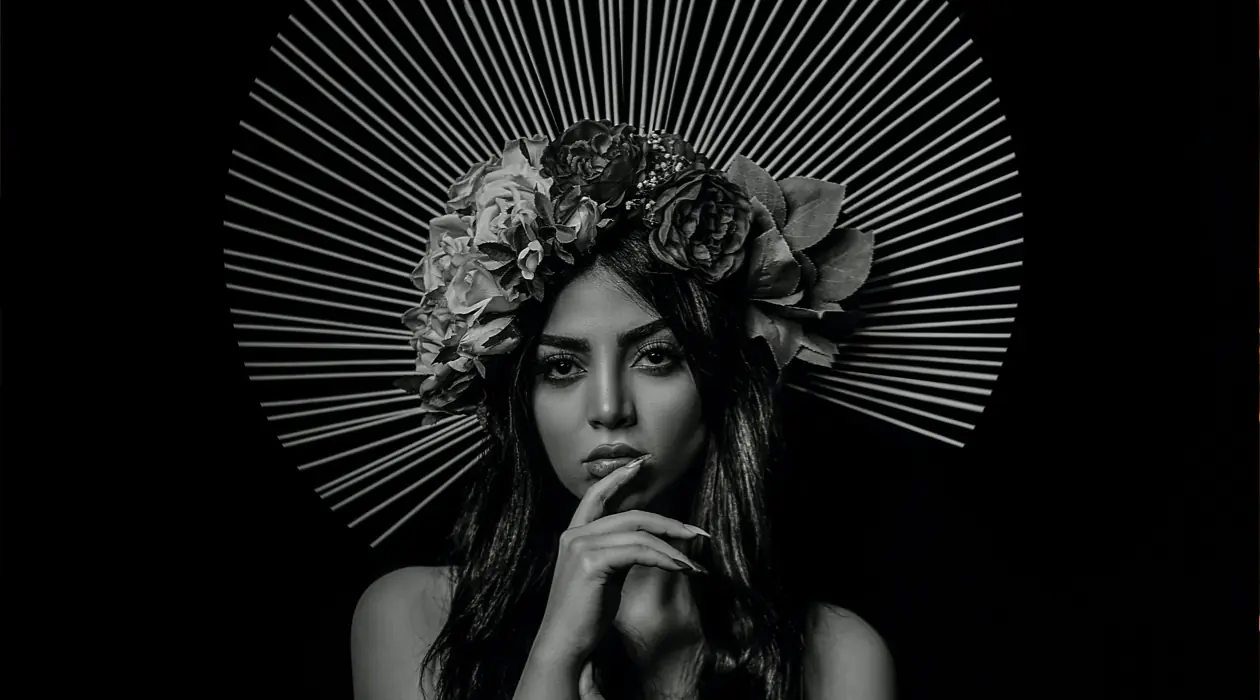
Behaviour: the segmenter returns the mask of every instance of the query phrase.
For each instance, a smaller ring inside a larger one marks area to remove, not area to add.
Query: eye
[[[673,371],[680,363],[682,356],[679,349],[666,342],[660,342],[649,345],[641,350],[638,357],[638,361],[645,370],[657,374],[667,374]]]
[[[560,359],[549,363],[552,371],[556,374],[562,375],[566,375],[576,367],[569,359]]]
[[[663,350],[656,347],[645,352],[643,356],[651,364],[662,364],[670,359],[670,356]]]
[[[539,362],[537,373],[546,381],[556,383],[564,382],[580,376],[581,370],[574,358],[569,355],[557,354],[542,358]]]

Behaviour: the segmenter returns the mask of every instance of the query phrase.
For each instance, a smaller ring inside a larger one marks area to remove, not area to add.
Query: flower
[[[459,213],[468,211],[474,205],[475,199],[474,195],[480,189],[482,180],[489,170],[498,166],[500,158],[496,156],[471,167],[464,176],[451,185],[447,192],[448,200],[446,207],[446,213]]]
[[[471,217],[454,214],[448,214],[432,219],[430,223],[429,242],[429,249],[412,275],[413,280],[422,291],[429,292],[446,287],[469,256],[475,256],[469,231]]]
[[[604,209],[604,207],[588,197],[583,197],[572,214],[562,226],[557,228],[556,241],[565,245],[572,245],[580,253],[585,253],[593,246]]]
[[[646,215],[659,223],[649,234],[649,243],[654,253],[664,262],[680,270],[694,270],[710,283],[724,279],[740,267],[745,257],[744,244],[749,232],[752,215],[751,203],[745,192],[719,171],[708,169],[692,169],[683,171],[665,183]]]
[[[485,266],[489,259],[483,255],[470,255],[465,258],[446,287],[444,297],[448,308],[455,314],[475,317],[483,312],[502,313],[514,311],[527,296],[513,287],[505,288],[499,284],[495,277]]]
[[[466,323],[457,317],[443,304],[439,304],[435,297],[427,297],[421,305],[411,309],[403,315],[402,321],[413,333],[411,346],[417,353],[417,372],[428,375],[434,373],[432,368],[443,349],[462,339]]]
[[[619,206],[636,184],[647,165],[647,151],[635,127],[623,123],[614,127],[608,119],[597,120],[582,120],[570,127],[542,153],[542,163],[545,173],[555,179],[557,191],[563,193],[574,188],[599,203],[612,207]],[[568,212],[560,212],[561,217],[567,217]]]
[[[543,252],[542,244],[537,240],[532,240],[522,249],[518,255],[517,262],[521,271],[521,276],[526,280],[533,280],[535,272],[542,258]]]
[[[483,175],[473,196],[476,208],[474,243],[479,244],[487,242],[510,243],[513,239],[513,232],[522,227],[530,227],[538,217],[535,192],[549,197],[553,181],[541,173],[540,161],[545,141],[541,136],[530,139],[517,139],[506,144],[500,161],[496,167]]]

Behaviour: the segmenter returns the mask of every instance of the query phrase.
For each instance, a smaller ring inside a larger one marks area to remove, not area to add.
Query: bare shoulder
[[[806,627],[806,645],[804,663],[806,700],[889,700],[894,697],[894,679],[891,655],[881,635],[866,621],[854,612],[832,604],[817,602],[810,606]]]
[[[409,567],[391,572],[374,581],[360,597],[351,623],[351,658],[356,700],[379,700],[399,698],[419,698],[420,668],[423,658],[444,623],[448,614],[451,588],[449,567]]]

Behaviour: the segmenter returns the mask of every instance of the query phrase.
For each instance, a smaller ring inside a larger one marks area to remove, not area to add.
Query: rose
[[[483,255],[472,255],[463,260],[445,289],[445,301],[450,310],[456,314],[471,317],[471,323],[483,312],[500,313],[513,311],[527,296],[514,287],[505,289],[485,266],[489,259]]]
[[[447,214],[432,219],[430,223],[428,249],[420,264],[412,274],[413,280],[421,290],[427,293],[445,287],[451,280],[469,256],[475,256],[469,231],[471,217],[454,214]]]
[[[537,240],[531,240],[519,253],[517,259],[517,263],[520,269],[522,277],[526,280],[532,280],[543,255],[543,250],[541,242]]]
[[[598,226],[604,211],[604,207],[588,197],[583,197],[572,214],[562,227],[557,227],[556,238],[557,242],[566,245],[572,245],[579,253],[585,253],[593,246],[598,232]]]
[[[505,148],[502,160],[498,167],[485,174],[475,195],[476,214],[474,243],[479,244],[489,242],[511,244],[514,232],[518,227],[532,225],[539,215],[536,206],[535,192],[549,197],[553,180],[543,176],[533,153],[541,153],[541,142],[522,139],[508,144]]]
[[[446,209],[447,213],[460,213],[469,209],[475,204],[475,194],[481,186],[482,179],[488,171],[498,166],[501,159],[497,156],[472,166],[467,173],[448,188]]]
[[[682,270],[694,270],[709,283],[724,279],[740,267],[744,258],[744,244],[749,232],[752,215],[751,203],[745,192],[729,180],[719,171],[707,169],[694,169],[685,171],[666,182],[648,213],[651,219],[659,222],[649,234],[649,245],[657,257],[674,268]]]
[[[556,191],[562,193],[575,188],[595,201],[610,207],[619,206],[633,189],[641,175],[647,169],[647,152],[636,128],[624,123],[614,127],[608,119],[580,121],[570,127],[543,152],[542,161],[545,174],[555,179]],[[561,212],[561,217],[567,217],[569,212]]]
[[[417,364],[416,371],[422,374],[432,374],[434,365],[443,349],[460,340],[465,332],[466,324],[464,320],[457,317],[443,304],[438,303],[434,298],[426,298],[425,302],[405,313],[402,319],[404,324],[412,330],[411,346],[417,353]]]

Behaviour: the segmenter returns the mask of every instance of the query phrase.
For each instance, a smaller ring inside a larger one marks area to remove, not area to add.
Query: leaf
[[[770,298],[758,298],[757,301],[782,307],[790,307],[800,301],[804,294],[803,290],[797,290],[797,291],[784,297]]]
[[[844,198],[845,185],[804,177],[788,177],[779,183],[787,204],[787,223],[782,230],[785,238],[794,250],[803,250],[817,244],[828,236],[836,225]]]
[[[817,334],[808,332],[804,334],[802,341],[802,347],[817,353],[833,357],[838,353],[838,348],[835,342]]]
[[[798,287],[800,278],[800,267],[796,262],[789,247],[777,229],[771,229],[753,239],[749,252],[750,257],[748,287],[753,298],[770,298],[781,297],[792,293]]]
[[[518,254],[505,244],[498,242],[484,242],[477,245],[477,251],[484,254],[492,260],[498,262],[515,262]]]
[[[421,390],[421,386],[426,378],[418,375],[407,375],[409,376],[400,377],[394,380],[393,384],[396,388],[400,389],[409,394],[418,395]]]
[[[818,269],[818,280],[814,290],[814,297],[819,300],[839,302],[849,297],[861,287],[868,277],[873,258],[873,237],[871,233],[856,229],[839,229],[836,235],[810,254]]]
[[[777,366],[780,370],[792,360],[801,345],[803,334],[803,330],[799,324],[792,321],[765,313],[754,305],[748,306],[747,326],[751,337],[762,337],[770,344]]]
[[[572,265],[575,263],[575,259],[571,252],[563,245],[556,245],[555,252],[558,257],[568,265]]]
[[[750,236],[754,237],[772,229],[778,230],[778,227],[774,220],[773,216],[763,203],[758,198],[754,197],[750,201],[752,212],[752,223],[750,229]]]
[[[800,288],[809,293],[817,282],[817,268],[811,259],[804,252],[798,251],[793,251],[793,255],[802,271],[801,275]]]
[[[535,208],[539,215],[539,221],[544,225],[551,224],[554,220],[554,212],[551,200],[547,195],[540,190],[535,189]]]
[[[828,368],[832,367],[835,359],[831,356],[814,350],[808,346],[802,345],[794,359],[797,359],[815,365]]]
[[[775,228],[783,229],[788,219],[787,202],[779,184],[760,166],[743,155],[736,155],[727,171],[727,178],[741,187],[752,197],[761,201],[773,217]]]
[[[788,212],[788,221],[792,220],[792,211],[812,202],[828,199],[843,199],[846,189],[845,185],[815,178],[799,176],[791,176],[778,181],[779,188],[785,199]]]

